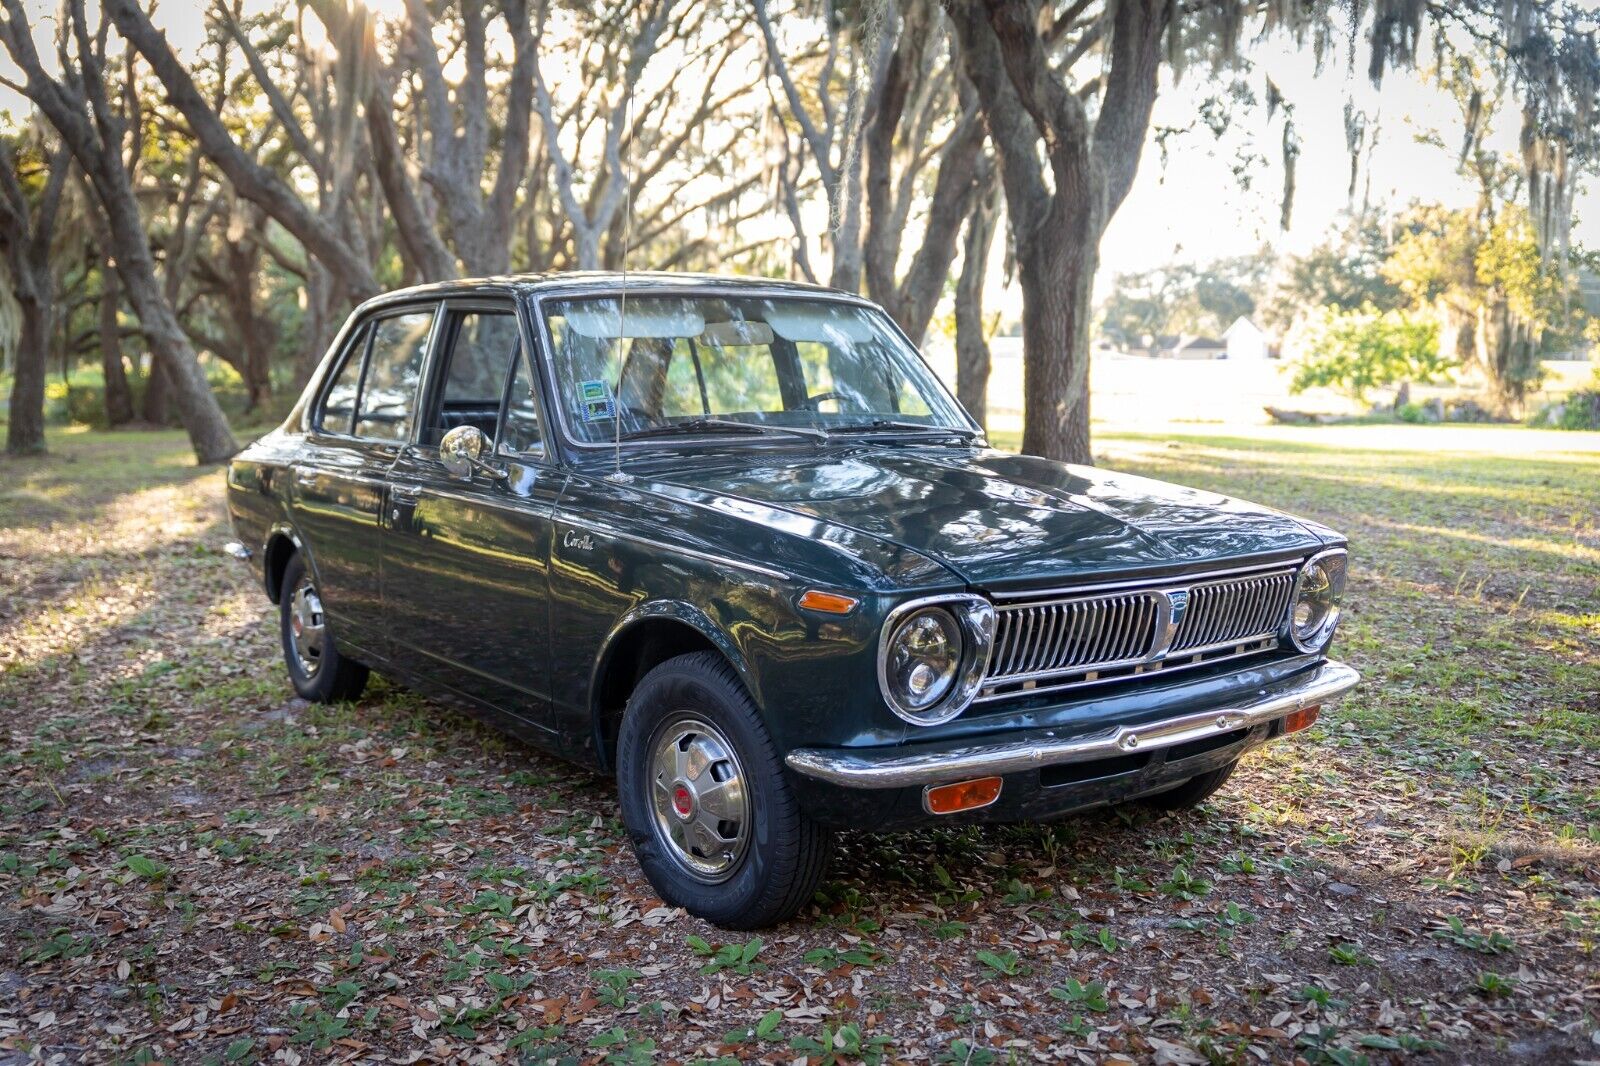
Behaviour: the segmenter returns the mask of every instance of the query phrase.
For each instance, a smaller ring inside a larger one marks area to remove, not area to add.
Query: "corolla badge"
[[[1171,605],[1171,624],[1175,627],[1181,623],[1186,613],[1189,602],[1189,591],[1186,589],[1170,590],[1167,595]]]
[[[588,551],[593,550],[594,542],[591,534],[580,534],[574,530],[568,530],[563,539],[563,546],[570,549]]]

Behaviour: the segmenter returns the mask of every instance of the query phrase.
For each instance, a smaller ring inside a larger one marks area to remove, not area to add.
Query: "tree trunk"
[[[99,305],[99,317],[98,330],[104,386],[103,402],[108,426],[114,427],[130,423],[134,417],[132,392],[123,362],[118,314],[120,298],[119,285],[114,266],[109,260],[101,265],[102,290]]]
[[[118,269],[160,373],[160,381],[153,374],[147,388],[158,393],[154,402],[147,391],[145,409],[147,420],[158,421],[150,415],[166,413],[151,406],[171,403],[188,435],[198,463],[205,464],[226,461],[238,448],[196,355],[162,290],[132,190],[124,174],[120,182],[101,161],[91,159],[90,164],[100,163],[99,172],[91,171],[108,217]]]
[[[141,403],[140,420],[153,426],[162,426],[166,424],[169,416],[168,387],[167,378],[159,359],[152,354],[145,380],[145,388]]]
[[[46,450],[43,409],[49,348],[50,324],[49,302],[38,299],[37,294],[19,295],[22,321],[10,402],[6,451],[13,455],[39,454]]]
[[[392,95],[383,89],[370,94],[364,108],[373,154],[374,167],[395,225],[399,249],[406,264],[424,281],[445,281],[459,276],[455,261],[439,235],[436,225],[428,215],[405,170],[405,158],[391,112],[393,107]]]
[[[302,388],[316,370],[342,324],[333,311],[338,295],[334,290],[331,278],[316,262],[310,262],[306,287],[306,310],[302,320],[301,351],[295,374],[295,389]]]
[[[44,430],[44,394],[50,346],[54,299],[54,279],[50,262],[50,250],[57,215],[69,167],[69,157],[65,149],[58,149],[45,160],[50,175],[35,205],[31,206],[17,175],[21,174],[8,142],[0,141],[0,247],[22,318],[7,428],[7,451],[13,455],[41,453],[46,449]],[[62,343],[63,359],[69,345]]]
[[[240,336],[245,357],[241,360],[247,393],[247,411],[255,411],[270,395],[270,353],[272,345],[272,323],[257,314],[254,289],[257,257],[254,244],[241,243],[227,247],[224,253],[228,269],[224,297],[234,326]]]
[[[122,152],[122,122],[114,115],[106,97],[105,70],[92,44],[94,31],[87,25],[82,4],[64,5],[77,47],[65,83],[48,74],[38,56],[22,0],[0,0],[7,16],[0,28],[6,50],[26,75],[28,93],[97,190],[112,240],[109,248],[149,346],[166,373],[171,394],[200,463],[222,462],[238,448],[203,372],[159,284],[145,226]],[[68,51],[63,45],[59,58],[69,60]]]
[[[863,267],[861,190],[861,173],[859,160],[851,159],[840,173],[840,181],[847,184],[837,190],[830,190],[830,246],[832,251],[829,287],[854,293],[860,289]]]
[[[1023,294],[1024,418],[1023,452],[1083,464],[1091,463],[1089,401],[1089,329],[1093,280],[1098,258],[1098,233],[1081,244],[1069,239],[1060,243],[1048,239],[1030,241],[1025,255],[1019,247],[1019,278]]]
[[[985,129],[980,117],[975,111],[963,117],[941,153],[922,240],[890,306],[892,315],[915,343],[921,344],[943,291],[953,261],[962,223],[973,207],[975,197],[986,196],[993,164],[984,154]]]
[[[991,358],[983,315],[983,290],[998,213],[998,204],[991,191],[986,191],[970,213],[963,253],[964,261],[954,296],[957,385],[958,400],[981,426],[987,427],[987,392],[991,368]]]
[[[977,91],[1000,168],[1023,294],[1025,428],[1022,451],[1068,462],[1089,463],[1089,332],[1091,291],[1102,233],[1131,188],[1150,123],[1166,25],[1175,8],[1164,0],[1122,0],[1110,8],[1109,64],[1093,84],[1101,86],[1098,109],[1091,120],[1084,93],[1066,84],[1041,33],[1038,6],[1028,0],[987,0],[981,5],[947,0],[946,6],[959,41],[964,69]],[[1048,163],[1052,181],[1046,182],[1043,163]]]

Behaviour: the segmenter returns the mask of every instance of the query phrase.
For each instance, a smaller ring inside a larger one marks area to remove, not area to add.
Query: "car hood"
[[[1324,546],[1325,538],[1289,515],[1232,498],[1130,475],[1001,452],[885,445],[803,455],[791,450],[741,455],[738,463],[700,455],[693,462],[654,471],[652,488],[692,502],[721,507],[740,500],[764,506],[745,509],[755,521],[768,507],[856,530],[934,558],[976,587],[999,591],[1092,577],[1180,573],[1234,559],[1301,554]]]

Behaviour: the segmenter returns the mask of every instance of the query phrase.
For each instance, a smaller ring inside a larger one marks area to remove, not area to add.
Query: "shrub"
[[[1531,425],[1583,431],[1600,430],[1600,368],[1597,368],[1589,382],[1577,388],[1564,399],[1546,405],[1528,421]]]
[[[1568,396],[1564,404],[1558,424],[1559,428],[1571,430],[1600,430],[1600,382],[1596,385],[1575,391]]]
[[[1444,381],[1455,364],[1440,354],[1437,324],[1402,311],[1381,312],[1369,305],[1353,312],[1325,307],[1309,333],[1307,356],[1297,365],[1290,387],[1295,394],[1314,387],[1331,387],[1364,403],[1369,390],[1408,383],[1429,384]]]

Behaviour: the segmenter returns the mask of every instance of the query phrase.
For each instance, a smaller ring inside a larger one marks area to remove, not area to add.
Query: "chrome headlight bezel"
[[[995,630],[995,613],[992,604],[982,597],[969,594],[953,594],[917,599],[898,605],[886,618],[881,628],[878,648],[877,669],[880,692],[886,704],[896,716],[913,725],[933,726],[952,720],[968,707],[977,694],[988,666]],[[954,679],[942,696],[926,707],[918,708],[910,705],[896,689],[890,678],[889,659],[897,638],[911,621],[928,611],[941,611],[954,622],[962,641]]]
[[[1318,552],[1306,559],[1297,572],[1286,622],[1289,639],[1299,651],[1310,654],[1319,653],[1328,647],[1342,616],[1342,600],[1348,573],[1348,554],[1345,548],[1335,548]],[[1328,573],[1331,589],[1331,604],[1325,607],[1313,626],[1297,625],[1295,619],[1310,576],[1319,568]]]

